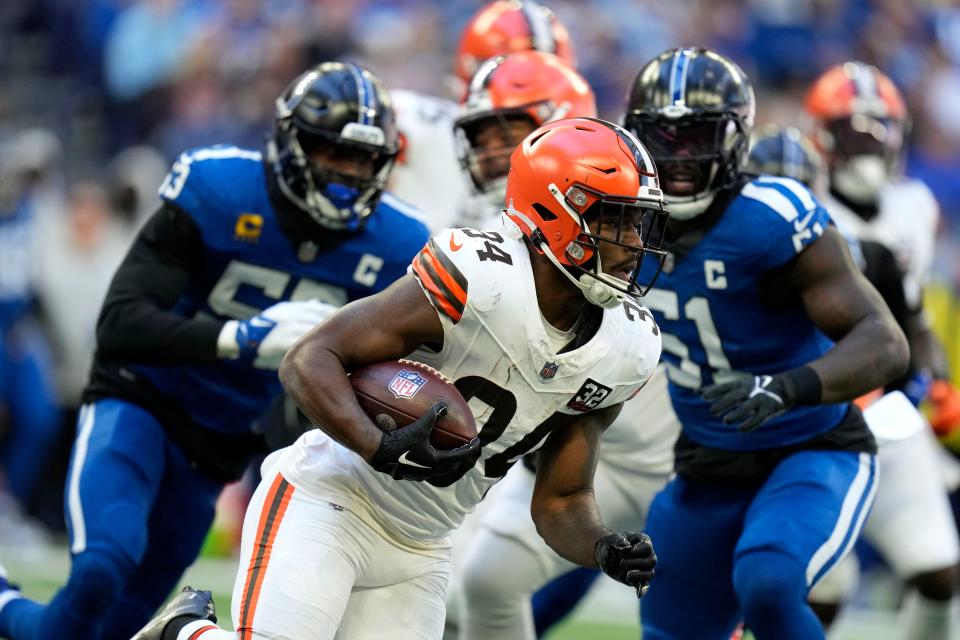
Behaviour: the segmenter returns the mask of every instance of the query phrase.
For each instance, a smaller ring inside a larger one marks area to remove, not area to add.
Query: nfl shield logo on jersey
[[[556,374],[558,370],[559,366],[556,362],[546,362],[543,366],[540,372],[540,377],[546,380],[552,379]]]
[[[398,398],[412,398],[424,385],[428,380],[413,371],[400,370],[393,378],[388,385],[388,389]]]

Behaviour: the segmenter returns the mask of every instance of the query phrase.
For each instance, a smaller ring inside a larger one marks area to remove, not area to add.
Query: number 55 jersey
[[[607,311],[593,306],[567,335],[546,324],[540,311],[528,249],[517,226],[503,216],[498,229],[482,232],[464,228],[439,232],[415,258],[410,270],[441,319],[445,339],[439,352],[420,349],[410,357],[435,368],[452,381],[470,405],[478,426],[481,448],[478,462],[459,479],[448,479],[439,487],[426,482],[397,481],[372,469],[362,458],[315,429],[282,453],[281,473],[295,486],[349,508],[362,502],[375,505],[369,512],[388,531],[416,541],[440,540],[453,530],[518,459],[541,446],[551,433],[587,412],[618,404],[633,396],[651,376],[660,356],[660,332],[648,311],[632,300]]]
[[[220,320],[247,319],[279,301],[316,299],[337,306],[380,291],[403,275],[410,261],[429,238],[429,232],[408,206],[385,194],[362,228],[353,234],[336,236],[314,224],[295,224],[297,212],[272,190],[273,170],[265,164],[260,152],[229,146],[199,148],[180,155],[159,191],[165,207],[148,222],[124,264],[137,267],[137,280],[122,284],[123,295],[143,302],[137,311],[157,315],[157,331],[148,339],[162,345],[167,337],[164,316]],[[98,354],[84,401],[91,402],[106,397],[126,398],[160,416],[170,435],[204,464],[223,467],[228,456],[214,446],[197,442],[198,434],[242,438],[249,434],[252,424],[282,390],[275,370],[256,368],[240,361],[193,358],[144,358],[126,354]],[[177,272],[171,283],[155,281],[166,265]],[[237,470],[210,469],[219,475],[241,474],[247,460],[242,455]]]

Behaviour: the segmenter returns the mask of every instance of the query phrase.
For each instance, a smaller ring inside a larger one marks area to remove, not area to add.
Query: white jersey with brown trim
[[[391,95],[401,138],[401,150],[388,182],[388,191],[426,213],[426,221],[432,232],[457,224],[459,212],[470,197],[470,187],[458,160],[453,128],[458,106],[449,100],[409,90],[392,90]]]
[[[887,183],[881,191],[878,214],[868,222],[830,195],[823,198],[826,208],[839,227],[862,239],[876,241],[886,246],[894,254],[904,275],[904,290],[908,304],[913,308],[918,308],[922,303],[922,292],[930,278],[933,263],[939,214],[939,207],[933,194],[924,182],[914,179],[902,178]]]
[[[449,229],[435,236],[416,258],[410,270],[437,311],[444,328],[444,344],[439,352],[419,350],[410,357],[434,368],[453,381],[473,411],[479,431],[481,454],[473,468],[447,487],[421,482],[397,481],[372,469],[359,456],[317,434],[299,440],[282,471],[296,485],[306,483],[341,504],[358,498],[369,504],[384,528],[414,540],[427,541],[445,537],[476,505],[488,491],[520,457],[539,448],[554,430],[562,428],[572,417],[621,403],[634,395],[649,379],[660,357],[660,333],[649,312],[633,301],[603,312],[596,332],[579,347],[557,353],[552,349],[541,317],[528,249],[517,226],[504,217],[500,227],[491,231]],[[331,469],[336,470],[338,491],[328,476]],[[318,465],[314,458],[329,460]]]

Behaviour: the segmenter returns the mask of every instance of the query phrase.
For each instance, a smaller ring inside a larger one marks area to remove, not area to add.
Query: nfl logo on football
[[[540,372],[540,377],[546,380],[552,379],[556,374],[559,368],[558,364],[554,362],[546,362],[543,366]]]
[[[404,370],[398,372],[393,378],[388,385],[388,389],[398,398],[412,398],[428,380],[413,371]]]

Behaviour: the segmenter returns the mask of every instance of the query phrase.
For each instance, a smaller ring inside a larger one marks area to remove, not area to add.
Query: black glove
[[[479,441],[476,437],[470,443],[451,450],[438,450],[430,442],[431,432],[436,422],[446,414],[447,408],[446,403],[438,402],[416,421],[404,427],[385,432],[378,449],[371,460],[371,466],[378,471],[385,473],[396,479],[422,481],[459,472],[461,476],[468,470],[463,468],[467,461],[472,458],[475,464],[479,450]]]
[[[738,430],[743,433],[752,431],[769,420],[784,413],[795,405],[794,385],[783,375],[755,375],[742,374],[737,380],[703,387],[699,392],[702,398],[713,403],[709,409],[714,416],[722,417],[725,424],[739,423]]]
[[[654,569],[657,560],[651,540],[646,534],[635,532],[612,533],[601,538],[596,543],[594,553],[595,560],[602,571],[619,582],[635,587],[638,599],[645,594],[654,575]]]

